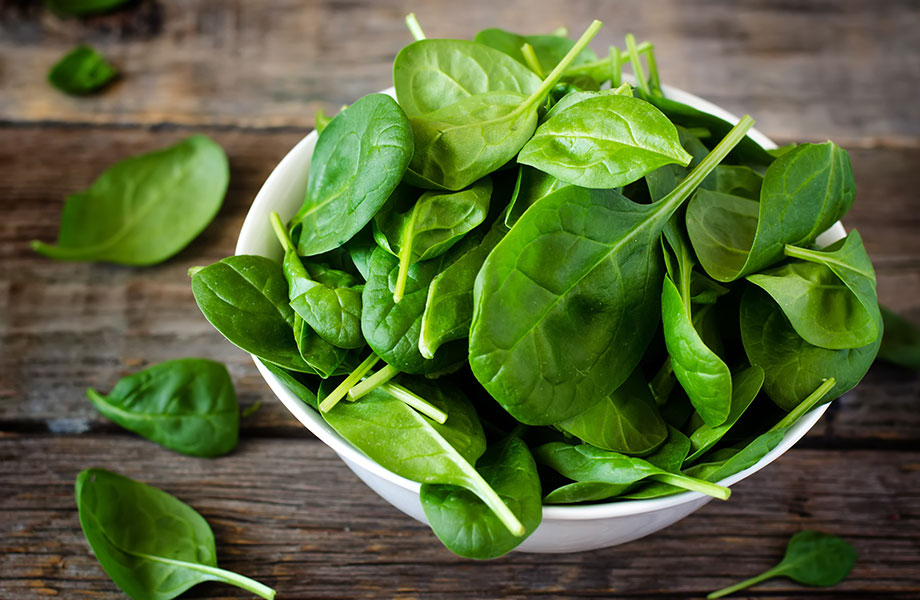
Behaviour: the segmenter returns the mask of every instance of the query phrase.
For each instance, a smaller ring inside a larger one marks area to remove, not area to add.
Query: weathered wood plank
[[[458,558],[443,549],[426,527],[399,513],[362,485],[323,444],[293,440],[246,439],[234,455],[211,461],[180,456],[141,441],[100,436],[8,436],[0,439],[0,518],[0,596],[9,597],[121,598],[91,555],[81,535],[72,495],[72,481],[79,470],[91,466],[107,468],[157,485],[190,503],[208,519],[216,533],[220,564],[274,585],[282,598],[446,598],[696,597],[774,564],[790,535],[807,527],[842,535],[859,550],[861,558],[850,578],[833,591],[808,591],[781,580],[761,586],[762,593],[818,598],[867,597],[886,592],[920,594],[920,542],[916,535],[920,517],[920,454],[870,451],[836,452],[794,450],[761,474],[738,485],[729,503],[712,502],[700,512],[645,540],[596,552],[562,555],[515,554],[495,561],[475,562]],[[193,597],[245,597],[226,587],[208,586],[198,589]]]
[[[411,40],[402,18],[414,9],[430,37],[469,37],[484,27],[496,26],[538,33],[567,24],[575,35],[595,17],[607,23],[594,44],[602,54],[610,43],[622,44],[624,34],[631,31],[656,43],[664,81],[705,96],[737,113],[750,112],[765,132],[782,138],[851,140],[868,136],[915,140],[920,134],[920,106],[916,101],[917,66],[920,55],[920,9],[914,0],[875,2],[832,0],[797,2],[676,0],[573,3],[521,0],[481,5],[435,0],[422,4],[400,0],[325,1],[254,3],[243,0],[141,0],[111,14],[91,18],[62,20],[41,9],[38,3],[6,1],[0,6],[0,120],[114,123],[203,123],[265,127],[310,125],[316,108],[334,109],[365,94],[391,85],[390,65],[397,51]],[[121,68],[123,78],[96,98],[69,98],[50,89],[44,78],[49,66],[79,41],[96,45]]]
[[[59,128],[7,127],[0,132],[0,216],[0,342],[0,425],[15,430],[82,431],[88,429],[116,431],[96,414],[83,395],[87,386],[107,391],[119,377],[152,363],[183,356],[203,356],[228,363],[243,406],[266,399],[262,409],[245,422],[244,428],[296,435],[300,427],[271,395],[247,357],[217,334],[200,314],[191,295],[186,272],[189,266],[210,263],[232,253],[242,220],[258,188],[283,154],[299,140],[301,134],[240,131],[210,131],[229,153],[232,171],[230,191],[220,214],[202,236],[172,260],[152,268],[127,268],[108,265],[58,262],[34,254],[27,245],[32,238],[55,239],[62,199],[69,193],[86,187],[103,168],[127,155],[165,146],[187,135],[187,131],[138,128]],[[914,190],[920,189],[920,149],[876,148],[852,151],[860,197],[846,224],[859,229],[877,265],[881,300],[920,322],[920,205]],[[884,440],[900,442],[920,440],[920,415],[915,408],[920,392],[920,376],[879,366],[816,429],[813,435],[843,440]]]

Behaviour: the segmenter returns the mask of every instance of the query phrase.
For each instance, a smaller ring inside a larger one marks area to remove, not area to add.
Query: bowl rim
[[[250,355],[261,375],[275,395],[302,424],[343,459],[395,485],[417,494],[421,484],[402,477],[386,469],[368,457],[332,429],[319,413],[291,393],[283,383],[269,371],[255,355]],[[259,230],[268,222],[268,215],[274,207],[275,199],[289,187],[286,180],[299,163],[310,159],[318,135],[314,129],[303,137],[282,159],[272,171],[256,195],[243,223],[234,254],[253,254],[252,246],[257,245],[260,238]],[[666,497],[640,500],[623,500],[587,505],[543,505],[543,519],[560,521],[608,519],[614,517],[652,513],[703,499],[712,499],[698,492],[687,491]],[[825,403],[806,413],[789,429],[781,442],[754,465],[716,483],[728,487],[759,471],[777,459],[796,443],[813,427],[828,408],[829,403]],[[719,117],[733,124],[740,120],[735,115],[704,99],[680,89],[664,85],[663,90],[668,97]],[[819,244],[827,244],[844,237],[846,232],[838,221],[818,239]],[[756,129],[751,129],[748,135],[766,149],[778,148],[772,140]],[[395,97],[395,90],[391,87],[381,92]]]

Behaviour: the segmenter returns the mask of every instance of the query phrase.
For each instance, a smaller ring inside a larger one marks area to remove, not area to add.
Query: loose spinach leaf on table
[[[797,260],[776,268],[748,276],[748,280],[765,290],[779,305],[795,330],[808,343],[824,348],[839,349],[860,347],[874,342],[879,334],[880,322],[874,269],[858,232],[854,230],[845,238],[822,250],[813,250],[791,246],[786,248],[786,254]]]
[[[78,95],[89,94],[102,88],[114,79],[118,73],[115,67],[104,58],[100,53],[90,46],[81,45],[67,54],[54,65],[48,74],[48,81],[57,89],[68,94]]]
[[[104,12],[117,8],[132,1],[130,0],[44,0],[44,4],[55,13],[60,16],[82,16]]]
[[[196,302],[206,318],[221,334],[238,347],[267,361],[295,371],[315,373],[314,369],[302,359],[293,332],[295,314],[288,303],[288,287],[280,265],[269,259],[260,256],[240,255],[226,258],[196,272],[192,278],[192,289]]]
[[[605,189],[620,187],[637,180],[661,166],[672,163],[688,165],[692,157],[680,146],[677,130],[662,113],[646,102],[627,96],[608,94],[585,99],[553,116],[540,126],[520,151],[518,162],[546,172],[563,181],[583,187]]]
[[[101,566],[118,587],[134,600],[171,600],[196,584],[213,581],[236,586],[268,600],[275,598],[275,591],[259,582],[217,567],[215,540],[209,525],[197,511],[168,493],[103,469],[86,469],[78,475],[75,485],[75,494],[81,527],[88,542]]]
[[[787,577],[801,584],[816,587],[830,587],[838,584],[849,574],[858,558],[857,552],[850,544],[838,537],[813,530],[804,530],[794,535],[789,541],[784,558],[774,567],[759,575],[739,583],[709,594],[706,600],[713,600],[736,592],[775,577]]]
[[[100,413],[117,424],[165,447],[191,456],[214,457],[234,450],[238,440],[239,409],[232,381],[224,364],[204,359],[188,358],[164,362],[124,378],[119,381],[108,395],[102,395],[91,388],[87,390],[87,396]]]
[[[514,549],[535,530],[542,520],[541,485],[536,464],[526,444],[517,437],[510,437],[491,446],[476,463],[476,469],[524,526],[525,532],[522,536],[513,535],[494,512],[475,494],[464,487],[439,484],[422,484],[420,498],[427,519],[433,531],[449,550],[461,556],[478,559],[486,559],[498,557]]]
[[[617,388],[636,367],[655,330],[659,316],[660,255],[656,253],[660,231],[668,220],[752,123],[748,117],[664,199],[652,205],[638,205],[617,192],[568,187],[555,191],[530,208],[491,252],[477,278],[469,357],[473,373],[486,390],[513,416],[523,423],[535,425],[555,423],[583,412]],[[506,312],[506,306],[521,306],[514,314]]]
[[[719,192],[699,190],[687,205],[686,224],[691,241],[700,263],[709,275],[718,281],[727,282],[761,270],[783,259],[784,245],[807,246],[849,210],[855,196],[855,186],[848,154],[830,141],[823,144],[803,144],[781,156],[766,169],[759,202]]]
[[[878,355],[878,359],[909,369],[920,370],[920,328],[905,319],[884,306],[880,306],[881,313],[884,324],[884,332]]]
[[[109,168],[86,191],[69,196],[63,209],[57,246],[34,240],[31,247],[43,255],[60,260],[99,261],[141,266],[163,262],[187,246],[212,220],[222,204],[229,180],[227,156],[218,144],[208,137],[196,135],[166,149],[127,159]]]
[[[413,137],[406,115],[393,99],[383,94],[370,94],[358,100],[333,118],[319,136],[313,153],[304,203],[291,222],[293,236],[297,241],[297,250],[301,255],[312,256],[338,247],[353,237],[370,221],[402,179],[413,153]]]

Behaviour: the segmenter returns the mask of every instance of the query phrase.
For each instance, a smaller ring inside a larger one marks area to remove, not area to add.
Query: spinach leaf
[[[238,437],[239,409],[232,381],[224,365],[205,359],[186,358],[164,362],[121,379],[107,396],[100,394],[91,388],[87,390],[88,398],[102,415],[123,427],[172,450],[193,456],[212,457],[228,453],[236,447]]]
[[[767,168],[758,202],[718,192],[699,190],[687,206],[686,221],[691,241],[701,264],[709,275],[719,281],[727,282],[761,270],[781,260],[785,244],[807,246],[849,210],[855,196],[855,186],[848,154],[830,141],[823,144],[803,144],[781,156]]]
[[[356,402],[340,402],[327,412],[321,413],[332,428],[383,467],[403,477],[420,483],[457,485],[471,491],[489,507],[512,534],[519,537],[525,534],[525,528],[499,495],[472,465],[485,449],[485,439],[475,411],[466,399],[453,388],[440,389],[429,386],[426,391],[438,390],[436,395],[419,394],[448,414],[447,422],[440,424],[424,416],[378,387]]]
[[[858,558],[858,554],[852,546],[838,537],[813,530],[805,530],[796,534],[790,539],[784,558],[774,567],[759,575],[739,583],[709,594],[707,600],[717,599],[775,577],[787,577],[799,583],[810,586],[827,587],[837,585],[849,574]]]
[[[588,188],[607,189],[626,185],[669,163],[689,164],[691,157],[680,145],[677,130],[662,113],[646,102],[627,96],[611,94],[585,99],[553,116],[540,126],[520,151],[517,162],[532,166],[566,182]]]
[[[813,250],[791,246],[786,249],[786,254],[799,260],[762,273],[748,276],[748,280],[765,290],[779,305],[797,333],[810,344],[829,349],[855,348],[872,343],[879,336],[880,319],[876,291],[876,279],[872,265],[858,232],[853,231],[844,239],[823,250]]]
[[[127,3],[131,0],[44,0],[44,4],[55,13],[60,16],[82,16],[110,11]]]
[[[550,194],[531,207],[491,252],[477,277],[469,355],[470,366],[482,386],[515,418],[528,425],[553,424],[581,413],[616,389],[632,373],[653,335],[659,318],[660,259],[655,251],[662,228],[677,209],[752,124],[747,117],[664,199],[652,205],[638,205],[616,192],[567,187]],[[506,306],[520,306],[514,314],[507,313]]]
[[[719,165],[707,179],[701,184],[700,188],[759,201],[764,177],[749,167],[740,165]]]
[[[510,229],[527,209],[542,198],[561,188],[570,185],[547,173],[521,164],[519,168],[519,182],[516,192],[508,206],[504,219],[505,226]]]
[[[508,231],[499,217],[481,240],[477,238],[472,240],[452,263],[446,267],[433,278],[429,286],[422,319],[418,345],[421,355],[427,359],[433,358],[438,349],[447,342],[468,337],[473,314],[474,286],[477,275],[487,256]]]
[[[260,360],[263,366],[282,382],[289,391],[305,403],[313,408],[318,410],[318,403],[314,389],[307,382],[303,381],[303,375],[294,371],[289,370],[269,362]]]
[[[362,332],[370,348],[388,364],[406,373],[434,373],[462,359],[463,353],[462,343],[449,344],[444,346],[429,359],[424,358],[419,349],[421,325],[431,281],[465,249],[461,246],[455,250],[428,261],[417,262],[408,269],[404,295],[398,304],[394,300],[394,293],[399,267],[399,261],[385,250],[378,247],[371,255],[369,277],[362,294]]]
[[[835,399],[856,385],[869,369],[878,351],[881,341],[881,335],[872,343],[859,348],[834,350],[817,347],[803,340],[796,332],[777,304],[764,292],[754,286],[749,286],[743,294],[740,307],[740,322],[742,339],[745,351],[751,364],[763,368],[765,375],[764,389],[769,397],[781,408],[788,410],[795,406],[826,379],[832,377],[836,379],[836,385],[827,396],[828,401]]]
[[[355,268],[366,282],[369,274],[369,265],[370,257],[377,245],[373,238],[372,226],[366,227],[345,244],[345,248],[353,263]]]
[[[579,90],[568,93],[561,98],[552,107],[540,121],[543,123],[565,110],[588,99],[605,96],[614,95],[619,95],[631,97],[632,93],[632,87],[625,83],[624,85],[614,89],[591,91]]]
[[[381,246],[399,258],[399,268],[393,301],[400,302],[403,293],[410,264],[439,256],[448,250],[468,233],[484,221],[488,213],[492,188],[492,181],[487,175],[468,188],[457,192],[424,192],[415,202],[409,194],[394,194],[374,218],[375,237],[380,238]]]
[[[604,450],[585,444],[577,446],[558,442],[552,442],[537,447],[534,453],[537,460],[573,480],[583,482],[599,482],[623,485],[633,484],[648,479],[662,482],[724,500],[728,499],[731,493],[729,489],[677,473],[672,473],[660,468],[645,460]]]
[[[187,246],[212,220],[221,206],[227,187],[229,176],[227,157],[222,148],[206,136],[194,135],[171,147],[156,152],[127,159],[109,168],[85,191],[68,197],[62,213],[58,244],[54,246],[38,241],[32,241],[32,248],[41,254],[58,260],[99,261],[141,266],[163,262]]]
[[[295,371],[311,373],[316,371],[302,359],[293,332],[295,314],[288,302],[288,288],[280,265],[262,256],[239,255],[229,257],[197,271],[192,278],[192,290],[196,301],[203,314],[214,327],[232,343],[264,360]]]
[[[884,325],[884,332],[878,355],[878,359],[909,369],[920,370],[920,328],[905,319],[884,306],[880,306],[881,314]]]
[[[478,32],[474,38],[474,42],[494,48],[510,56],[525,66],[530,66],[521,49],[525,44],[529,44],[533,50],[539,65],[544,71],[551,71],[565,58],[576,42],[566,37],[554,35],[520,35],[497,28],[490,28]],[[577,65],[596,61],[597,57],[590,49],[585,48],[572,60],[571,65]],[[543,73],[537,73],[541,78]]]
[[[421,502],[431,528],[449,550],[466,558],[485,559],[498,557],[514,549],[535,530],[542,520],[541,486],[536,464],[526,444],[517,437],[511,437],[489,448],[476,464],[476,469],[524,526],[525,532],[522,536],[513,535],[494,512],[475,494],[463,487],[439,484],[423,484],[420,493]]]
[[[68,94],[77,95],[89,94],[102,88],[114,79],[118,73],[114,66],[110,63],[95,49],[86,45],[81,45],[67,54],[55,64],[49,72],[48,77],[49,83],[59,90]]]
[[[587,443],[600,448],[625,454],[640,455],[647,454],[662,444],[668,436],[668,429],[658,410],[647,384],[638,367],[624,383],[602,401],[594,404],[584,412],[574,417],[557,423],[557,427]]]
[[[554,70],[538,85],[533,87],[532,73],[505,54],[480,44],[451,40],[422,40],[409,45],[400,52],[394,64],[394,81],[397,97],[409,116],[416,143],[411,169],[423,177],[450,190],[459,190],[502,166],[516,155],[532,135],[537,123],[539,105],[561,77],[565,68],[584,48],[600,27],[600,21],[595,21]],[[508,78],[495,84],[494,73],[501,73]],[[470,88],[458,89],[458,84],[470,79]],[[494,61],[495,65],[483,67],[482,61]],[[419,96],[419,88],[425,86],[425,96]],[[436,98],[428,95],[443,90]],[[522,76],[521,69],[528,75]]]
[[[291,222],[293,235],[297,240],[298,253],[305,256],[315,255],[340,246],[354,236],[370,221],[402,179],[413,153],[413,138],[406,115],[393,99],[383,94],[370,94],[360,99],[335,116],[323,130],[316,143],[312,159],[304,204]]]
[[[303,361],[311,368],[311,372],[325,379],[332,375],[350,372],[348,365],[339,370],[348,356],[348,351],[334,346],[319,336],[299,315],[295,313],[292,330],[298,350]]]
[[[275,590],[244,576],[217,567],[215,540],[209,525],[199,513],[173,496],[161,490],[102,469],[86,469],[79,474],[75,483],[75,494],[81,527],[90,546],[105,572],[122,591],[135,600],[171,600],[194,585],[207,581],[214,581],[236,586],[268,600],[275,598]]]

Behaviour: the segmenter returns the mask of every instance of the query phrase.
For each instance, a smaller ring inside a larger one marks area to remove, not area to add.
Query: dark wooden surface
[[[430,36],[469,36],[486,25],[545,32],[565,23],[577,31],[595,17],[605,21],[597,47],[615,42],[628,30],[655,41],[664,79],[739,113],[750,112],[776,141],[833,139],[850,148],[860,194],[845,225],[860,230],[876,265],[882,301],[920,323],[920,4],[914,0],[713,2],[694,1],[562,2],[335,1],[139,0],[120,12],[84,19],[61,20],[31,1],[0,0],[0,598],[123,598],[102,572],[82,538],[72,498],[72,481],[81,468],[107,467],[173,492],[204,514],[216,531],[220,563],[277,587],[280,598],[694,598],[766,568],[780,557],[787,537],[805,527],[843,535],[862,555],[850,578],[833,590],[807,590],[783,580],[766,583],[741,597],[784,598],[920,598],[920,376],[877,364],[858,388],[835,403],[817,427],[779,462],[737,486],[731,502],[715,503],[658,534],[620,547],[589,553],[551,556],[516,554],[486,564],[458,559],[442,548],[428,530],[378,499],[274,400],[248,359],[211,329],[193,303],[185,270],[230,254],[248,205],[273,166],[310,129],[315,108],[333,108],[389,84],[391,57],[409,39],[401,18],[414,9]],[[61,201],[119,158],[170,144],[195,130],[221,142],[230,157],[232,176],[227,200],[216,220],[190,247],[163,265],[144,269],[50,261],[30,252],[28,240],[55,238]],[[98,416],[82,395],[88,385],[107,391],[119,377],[149,364],[181,356],[207,356],[228,363],[243,407],[262,400],[262,408],[244,421],[240,446],[232,455],[211,461],[182,457],[125,433]],[[48,65],[77,42],[93,43],[122,68],[123,78],[100,96],[76,99],[57,94],[43,80]],[[246,597],[233,588],[204,584],[187,597]]]

